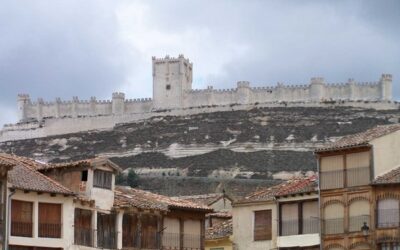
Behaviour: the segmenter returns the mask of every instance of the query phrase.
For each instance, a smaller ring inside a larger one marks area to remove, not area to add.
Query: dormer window
[[[94,173],[94,179],[93,186],[98,188],[109,189],[111,190],[112,186],[112,172],[110,172],[99,170],[95,170]]]

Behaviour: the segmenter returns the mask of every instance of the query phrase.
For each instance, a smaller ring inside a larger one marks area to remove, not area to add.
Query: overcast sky
[[[345,82],[349,77],[361,81],[377,81],[382,73],[392,73],[394,78],[394,96],[400,98],[400,1],[395,0],[371,1],[239,1],[226,0],[172,1],[162,0],[158,1],[58,0],[34,1],[0,0],[0,124],[16,122],[16,97],[18,93],[28,93],[34,101],[39,97],[52,102],[56,97],[71,99],[73,95],[85,100],[91,96],[109,99],[113,91],[124,91],[128,98],[151,97],[152,91],[151,68],[151,57],[183,54],[194,63],[194,88],[203,88],[209,84],[217,88],[233,88],[238,80],[249,80],[253,86],[274,85],[279,81],[289,84],[308,83],[311,76],[324,76],[327,82]]]

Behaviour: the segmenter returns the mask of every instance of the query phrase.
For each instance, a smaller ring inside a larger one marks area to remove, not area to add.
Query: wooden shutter
[[[123,235],[123,247],[129,247],[133,248],[138,246],[137,241],[137,237],[138,219],[136,214],[129,214],[125,213],[123,216],[123,227],[122,231]]]
[[[270,210],[264,210],[260,211],[255,211],[254,214],[254,239],[255,241],[266,240],[271,240],[272,238],[272,211]]]
[[[141,247],[144,248],[151,248],[149,249],[157,248],[157,236],[158,238],[157,231],[157,224],[158,224],[156,216],[149,215],[145,215],[141,217],[142,242]]]
[[[61,236],[61,204],[43,203],[39,203],[39,237],[43,237],[60,238]]]
[[[11,209],[11,235],[16,236],[32,237],[33,218],[32,215],[33,207],[33,203],[29,202],[14,200],[12,200]]]

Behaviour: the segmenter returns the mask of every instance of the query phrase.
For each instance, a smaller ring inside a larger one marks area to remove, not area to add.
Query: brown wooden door
[[[32,237],[33,219],[32,215],[33,207],[33,203],[29,202],[22,201],[16,200],[12,200],[11,209],[11,235],[16,236],[28,237]]]
[[[39,237],[56,238],[61,238],[61,204],[43,203],[39,203]]]
[[[93,233],[91,221],[92,221],[92,213],[90,210],[80,209],[76,208],[75,211],[74,226],[74,230],[75,244],[80,245],[89,246],[93,246]]]
[[[254,214],[254,239],[255,241],[262,240],[271,240],[272,238],[272,214],[271,210],[263,210],[259,211],[255,211]]]
[[[127,213],[123,215],[123,232],[122,230],[123,238],[123,247],[138,247],[138,230],[137,232],[138,226],[138,219],[136,214],[127,214]]]
[[[156,216],[149,215],[145,215],[141,217],[141,247],[143,248],[156,249],[158,246],[158,240],[157,225],[158,221]]]

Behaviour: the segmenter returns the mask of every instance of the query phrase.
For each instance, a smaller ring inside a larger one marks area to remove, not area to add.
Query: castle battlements
[[[17,99],[20,123],[12,125],[6,125],[5,129],[17,130],[19,124],[30,124],[20,128],[31,130],[36,127],[46,118],[56,120],[61,124],[64,118],[103,117],[114,116],[125,117],[132,117],[132,115],[148,114],[159,110],[181,110],[192,109],[196,107],[209,107],[228,106],[234,104],[248,105],[258,103],[308,103],[313,102],[317,103],[328,100],[345,100],[351,102],[361,101],[380,102],[387,102],[392,100],[392,74],[382,74],[379,80],[374,82],[358,82],[351,78],[346,83],[327,83],[323,77],[311,77],[309,84],[290,84],[278,83],[274,86],[252,86],[249,81],[238,81],[235,88],[219,89],[209,86],[205,89],[192,89],[192,77],[193,64],[182,55],[176,57],[166,56],[162,58],[152,57],[153,93],[153,98],[144,98],[126,99],[125,93],[119,92],[112,93],[110,100],[99,100],[93,96],[88,100],[80,100],[76,95],[70,100],[62,100],[58,97],[53,101],[45,101],[42,97],[33,102],[28,94],[18,94]]]

